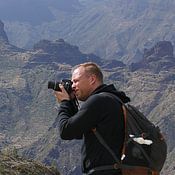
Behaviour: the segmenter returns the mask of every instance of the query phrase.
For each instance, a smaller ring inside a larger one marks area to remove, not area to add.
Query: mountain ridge
[[[19,152],[24,155],[49,165],[56,164],[62,173],[71,175],[80,173],[79,163],[79,158],[80,142],[74,141],[62,141],[59,137],[58,128],[53,125],[55,119],[57,115],[57,110],[58,106],[52,93],[52,90],[47,90],[47,84],[49,80],[53,80],[60,81],[61,79],[70,77],[72,65],[68,62],[74,58],[74,53],[77,52],[76,64],[82,62],[81,58],[89,55],[80,52],[77,46],[69,44],[62,39],[54,41],[42,40],[35,45],[32,50],[25,50],[21,51],[18,47],[15,51],[9,47],[1,47],[3,45],[9,46],[11,43],[1,42],[0,44],[1,49],[0,62],[1,71],[0,72],[1,77],[0,86],[0,109],[1,113],[0,120],[0,148],[3,149],[12,146],[16,147]],[[174,120],[175,88],[174,82],[175,78],[175,67],[173,63],[167,70],[161,63],[161,59],[170,61],[166,54],[160,55],[155,55],[154,49],[150,48],[147,52],[148,54],[142,55],[141,60],[147,59],[143,68],[141,64],[136,70],[132,70],[121,62],[104,60],[96,56],[97,60],[102,68],[104,75],[104,79],[106,83],[113,83],[117,88],[126,92],[132,99],[132,103],[136,106],[157,125],[159,126],[165,135],[168,146],[168,157],[161,175],[174,175],[174,161],[173,156],[175,152],[174,132],[175,118]],[[156,72],[154,66],[148,66],[152,61],[152,55],[160,65]],[[57,50],[60,45],[66,49],[60,49],[61,54],[64,58],[60,61]],[[159,54],[166,53],[166,47],[159,47]],[[171,48],[167,55],[172,57],[174,61]],[[46,54],[47,63],[41,61]],[[91,61],[91,53],[88,60]],[[167,41],[163,41],[166,46]],[[67,57],[67,52],[71,57]],[[161,41],[156,47],[160,46]],[[165,48],[165,52],[161,50]]]
[[[14,45],[22,47],[30,47],[38,41],[44,38],[49,40],[53,40],[56,38],[61,38],[73,45],[78,45],[81,51],[85,53],[93,53],[100,57],[108,60],[111,59],[121,60],[128,64],[135,62],[135,56],[139,50],[139,52],[143,51],[145,47],[153,47],[159,40],[166,40],[170,41],[174,44],[175,43],[173,31],[174,31],[174,10],[175,4],[173,0],[164,1],[160,0],[156,1],[150,0],[132,1],[132,3],[128,0],[120,1],[122,0],[111,0],[107,1],[105,0],[97,1],[93,0],[89,1],[74,1],[72,0],[69,6],[65,0],[64,4],[66,8],[70,6],[75,7],[75,11],[69,11],[58,9],[63,6],[54,4],[55,2],[49,4],[53,6],[49,10],[54,14],[55,20],[36,26],[27,23],[12,22],[5,20],[6,30],[11,41]]]

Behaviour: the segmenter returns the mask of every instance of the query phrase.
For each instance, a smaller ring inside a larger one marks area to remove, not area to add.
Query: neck
[[[92,93],[102,85],[102,83],[98,83],[98,84],[95,85],[97,86],[93,86],[91,93]]]

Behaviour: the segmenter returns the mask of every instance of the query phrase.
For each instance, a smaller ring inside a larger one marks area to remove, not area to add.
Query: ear
[[[90,81],[90,85],[91,85],[95,84],[96,80],[96,76],[92,74],[89,78],[90,78],[89,81]]]

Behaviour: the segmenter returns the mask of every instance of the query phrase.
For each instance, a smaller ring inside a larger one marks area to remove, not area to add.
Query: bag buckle
[[[119,169],[120,168],[120,164],[116,163],[113,165],[114,170],[115,169]]]

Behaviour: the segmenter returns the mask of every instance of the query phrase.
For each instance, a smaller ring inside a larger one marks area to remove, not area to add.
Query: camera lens
[[[60,87],[59,86],[60,83],[59,82],[49,81],[48,84],[48,89],[52,89],[56,91],[61,91]]]

